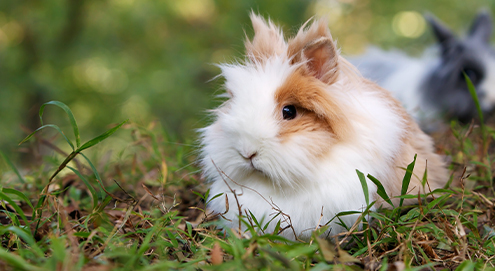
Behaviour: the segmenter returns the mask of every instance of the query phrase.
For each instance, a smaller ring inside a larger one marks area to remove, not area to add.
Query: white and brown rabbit
[[[255,34],[253,39],[245,42],[247,58],[244,63],[221,64],[221,76],[225,78],[225,89],[228,100],[213,112],[214,122],[201,130],[201,164],[204,175],[210,182],[210,198],[223,192],[228,198],[228,208],[224,196],[215,198],[206,206],[216,213],[224,213],[226,226],[238,228],[240,207],[243,214],[251,212],[258,220],[265,218],[265,223],[276,214],[275,206],[291,218],[290,222],[281,215],[269,224],[268,231],[272,231],[280,218],[282,228],[291,223],[294,230],[285,230],[281,234],[290,239],[307,239],[319,223],[324,224],[341,211],[361,210],[366,207],[365,196],[355,169],[378,178],[391,196],[400,195],[401,182],[405,173],[404,168],[418,155],[414,175],[408,190],[413,194],[423,190],[420,180],[428,160],[428,180],[431,190],[443,187],[449,177],[440,156],[434,153],[432,139],[423,133],[398,102],[385,90],[358,75],[355,70],[339,53],[324,20],[314,21],[309,27],[303,26],[295,37],[285,40],[282,31],[270,21],[266,21],[258,15],[252,14],[251,18]],[[341,232],[345,229],[334,221],[329,224],[331,235]],[[376,186],[368,180],[370,200],[377,200]],[[355,223],[357,215],[340,217],[349,226]]]

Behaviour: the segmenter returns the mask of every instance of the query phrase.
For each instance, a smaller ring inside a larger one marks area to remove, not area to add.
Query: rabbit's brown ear
[[[325,83],[331,84],[337,80],[338,74],[338,69],[339,57],[338,52],[329,30],[327,22],[324,18],[319,20],[315,21],[308,27],[306,27],[307,22],[301,27],[296,36],[289,41],[288,48],[288,53],[289,57],[292,57],[292,63],[304,63],[305,68],[315,77]]]
[[[314,77],[327,84],[331,84],[335,82],[338,78],[338,67],[339,59],[338,52],[332,39],[327,37],[320,37],[305,46],[302,51],[303,60],[305,61],[305,66]]]
[[[489,43],[491,38],[493,26],[492,25],[492,19],[490,13],[486,10],[481,10],[473,22],[468,34],[470,38],[477,39],[485,43]]]
[[[246,49],[246,53],[249,59],[254,62],[262,62],[272,56],[285,54],[287,49],[287,45],[284,39],[282,31],[269,20],[265,21],[262,17],[252,12],[250,16],[254,31],[254,36],[252,40],[246,38],[245,45]]]

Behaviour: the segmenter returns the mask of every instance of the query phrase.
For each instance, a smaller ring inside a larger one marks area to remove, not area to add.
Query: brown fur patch
[[[346,138],[351,134],[349,122],[339,105],[324,87],[329,87],[308,73],[303,68],[299,68],[292,74],[280,88],[276,91],[275,96],[278,106],[275,111],[280,117],[282,121],[282,128],[280,134],[281,138],[289,137],[293,134],[299,131],[324,131],[336,140],[342,140]],[[298,116],[292,120],[283,120],[281,114],[282,108],[287,105],[294,105],[298,111]]]

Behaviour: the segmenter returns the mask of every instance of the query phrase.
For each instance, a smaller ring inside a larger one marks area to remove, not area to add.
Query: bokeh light
[[[106,129],[110,123],[116,123],[126,120],[147,122],[158,119],[169,134],[179,139],[194,139],[196,129],[204,126],[209,120],[205,112],[221,103],[215,96],[221,88],[222,79],[212,80],[221,71],[213,64],[230,63],[243,58],[245,36],[252,37],[253,33],[248,14],[253,11],[270,18],[282,27],[287,37],[293,35],[303,23],[312,17],[327,17],[332,35],[345,56],[362,53],[370,44],[386,49],[396,48],[413,55],[421,55],[427,47],[433,45],[435,41],[422,17],[423,12],[430,12],[459,34],[468,29],[475,15],[481,7],[495,10],[495,2],[483,0],[448,0],[448,9],[445,1],[413,0],[390,1],[352,0],[287,0],[283,2],[272,0],[245,0],[231,1],[209,0],[128,0],[82,1],[54,0],[50,1],[0,1],[0,117],[0,130],[5,131],[0,138],[0,148],[5,151],[15,151],[17,143],[25,134],[23,127],[33,130],[39,127],[37,112],[42,103],[52,100],[62,101],[71,107],[79,124],[87,129],[82,134],[97,134]],[[66,118],[56,110],[46,109],[46,123],[65,123]]]
[[[182,0],[178,1],[173,1],[175,10],[188,21],[199,21],[206,22],[210,20],[215,13],[215,2],[212,0]]]
[[[396,14],[393,18],[393,22],[392,24],[394,32],[398,35],[410,38],[416,38],[422,35],[425,31],[426,27],[426,23],[422,15],[417,12],[413,11],[403,11]]]
[[[333,0],[318,0],[312,5],[311,12],[313,14],[317,17],[324,17],[328,19],[329,23],[329,25],[333,25],[337,23],[341,18],[343,14],[343,9],[342,5],[343,1]]]

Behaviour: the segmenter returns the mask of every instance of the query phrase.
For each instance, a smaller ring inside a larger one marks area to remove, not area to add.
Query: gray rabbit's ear
[[[468,35],[470,38],[477,39],[483,42],[488,43],[490,43],[489,42],[491,38],[493,26],[492,25],[492,19],[489,11],[485,10],[481,10],[473,22]]]
[[[456,38],[453,32],[446,26],[441,22],[434,16],[431,14],[427,13],[424,17],[431,26],[435,36],[437,40],[440,44],[444,44],[448,42],[449,41],[455,40]]]

